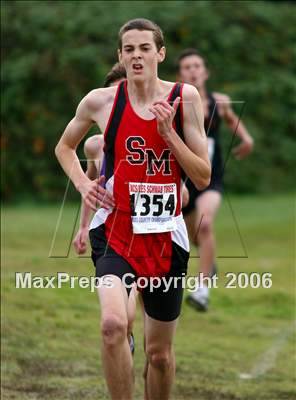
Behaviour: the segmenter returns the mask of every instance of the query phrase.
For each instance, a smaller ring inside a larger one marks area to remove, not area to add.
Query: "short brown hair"
[[[157,24],[150,20],[142,18],[137,18],[139,19],[134,19],[129,21],[122,26],[119,31],[119,41],[118,46],[121,51],[122,47],[122,38],[123,34],[130,30],[137,29],[135,30],[146,31],[152,31],[154,40],[156,46],[158,51],[164,46],[164,38],[163,33],[159,26]]]
[[[203,60],[205,66],[207,69],[207,65],[206,60],[203,56],[197,49],[193,48],[186,48],[188,49],[184,49],[179,55],[176,61],[176,68],[179,72],[180,66],[180,64],[183,59],[190,56],[195,55],[199,57]]]
[[[113,83],[118,80],[125,79],[126,77],[126,71],[123,65],[117,62],[112,68],[106,76],[103,87],[108,87]]]

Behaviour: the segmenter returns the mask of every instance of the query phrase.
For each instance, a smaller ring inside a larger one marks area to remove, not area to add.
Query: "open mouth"
[[[143,70],[143,66],[140,64],[134,64],[132,65],[133,71],[138,72],[142,71]]]

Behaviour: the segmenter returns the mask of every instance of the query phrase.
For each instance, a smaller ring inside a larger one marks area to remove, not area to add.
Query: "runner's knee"
[[[198,236],[198,229],[194,229],[196,230],[192,230],[192,232],[190,232],[189,237],[190,237],[190,241],[195,245],[197,246],[199,245]]]
[[[112,346],[116,345],[126,339],[127,335],[127,329],[128,325],[126,320],[117,315],[112,315],[112,314],[104,317],[102,321],[101,328],[103,341],[105,345]]]
[[[172,350],[170,346],[165,347],[167,348],[161,349],[160,348],[153,346],[149,347],[149,344],[147,347],[147,357],[150,365],[155,368],[160,370],[163,371],[167,370],[172,364]]]
[[[212,232],[213,224],[213,220],[212,218],[207,216],[203,216],[199,227],[199,234],[200,236],[204,236],[208,235]]]

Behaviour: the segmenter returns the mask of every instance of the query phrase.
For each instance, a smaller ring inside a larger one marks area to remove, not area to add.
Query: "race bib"
[[[207,138],[208,148],[208,154],[211,164],[213,159],[214,154],[215,144],[215,140],[212,138]]]
[[[131,209],[131,215],[133,230],[134,234],[157,233],[173,231],[177,229],[175,218],[175,214],[177,203],[177,188],[175,183],[169,184],[162,184],[130,182],[129,185],[129,190]]]

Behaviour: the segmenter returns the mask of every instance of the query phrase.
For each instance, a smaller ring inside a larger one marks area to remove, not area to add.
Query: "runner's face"
[[[196,55],[191,55],[184,58],[180,61],[180,65],[179,72],[180,80],[184,82],[192,85],[197,88],[201,88],[205,83],[208,78],[208,72],[205,66],[204,61],[202,58]]]
[[[118,50],[119,56],[119,60],[124,66],[126,70],[128,80],[138,81],[139,82],[144,81],[153,77],[157,77],[157,71],[158,63],[163,61],[165,54],[165,49],[163,46],[158,52],[154,40],[152,31],[148,31],[130,30],[125,33],[122,38],[122,49]]]

